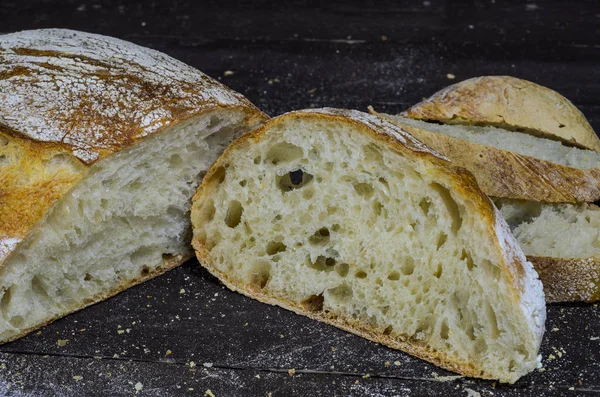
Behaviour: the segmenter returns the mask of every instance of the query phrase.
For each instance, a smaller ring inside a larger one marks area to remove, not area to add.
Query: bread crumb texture
[[[195,197],[192,209],[194,242],[200,262],[232,288],[261,300],[328,322],[371,339],[411,353],[462,374],[513,382],[536,367],[545,313],[541,283],[507,231],[504,222],[480,191],[467,183],[443,162],[409,140],[405,147],[388,132],[377,129],[375,117],[352,111],[353,120],[316,112],[312,114],[295,113],[272,120],[263,129],[239,139],[212,167]]]

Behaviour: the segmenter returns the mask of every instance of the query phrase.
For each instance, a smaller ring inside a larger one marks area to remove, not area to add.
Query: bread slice
[[[469,79],[447,87],[404,112],[405,116],[409,118],[446,124],[479,125],[494,126],[507,130],[524,132],[532,135],[560,141],[568,145],[600,151],[600,140],[583,114],[567,99],[555,91],[532,82],[509,76],[484,76]]]
[[[590,302],[600,300],[600,208],[592,204],[552,204],[503,199],[494,199],[495,203],[502,213],[527,257],[534,265],[543,283],[547,302],[585,301]]]
[[[230,288],[257,299],[336,326],[385,345],[400,349],[463,375],[513,382],[536,367],[545,316],[545,306],[541,283],[514,240],[500,214],[480,190],[470,172],[450,166],[449,162],[391,123],[365,113],[332,109],[293,112],[270,120],[264,127],[242,137],[226,150],[208,172],[192,203],[193,244],[200,263]]]
[[[600,154],[594,151],[565,146],[557,141],[490,126],[447,125],[415,120],[399,115],[380,114],[371,109],[371,112],[399,124],[415,137],[442,154],[452,159],[453,164],[467,169],[475,175],[479,185],[486,194],[496,197],[552,202],[591,202],[600,200]]]
[[[163,54],[116,39],[74,31],[52,29],[21,32],[0,37],[0,343],[15,339],[48,322],[105,298],[176,266],[192,255],[189,213],[191,197],[208,167],[234,138],[263,122],[267,118],[242,96],[230,90],[198,71]]]

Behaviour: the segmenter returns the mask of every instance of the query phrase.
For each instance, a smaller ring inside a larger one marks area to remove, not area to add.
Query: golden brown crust
[[[0,342],[1,344],[16,340],[32,332],[49,324],[58,319],[114,296],[123,291],[148,280],[158,276],[182,264],[194,255],[190,253],[189,255],[183,256],[179,255],[175,256],[171,256],[164,258],[163,264],[147,274],[143,275],[139,278],[117,286],[111,290],[91,298],[78,307],[72,307],[62,313],[55,316],[43,323],[21,331],[20,333]]]
[[[600,258],[563,258],[532,256],[528,256],[527,259],[532,262],[543,284],[547,302],[551,303],[562,302],[574,302],[578,301],[593,302],[600,300]]]
[[[518,154],[493,147],[469,142],[441,134],[405,125],[387,115],[372,112],[401,126],[418,139],[440,153],[452,159],[454,165],[465,168],[474,174],[481,189],[489,196],[549,202],[562,202],[566,203],[589,202],[600,200],[600,169],[581,170]]]
[[[267,118],[244,97],[189,66],[158,52],[117,39],[80,32],[57,29],[47,29],[0,35],[0,220],[0,266],[37,223],[41,221],[50,208],[78,181],[85,176],[93,163],[138,142],[146,137],[160,133],[193,117],[223,108],[243,112],[250,127]]]
[[[466,170],[451,166],[447,160],[421,143],[397,125],[376,117],[359,112],[334,109],[318,109],[289,113],[271,120],[261,127],[237,139],[211,167],[192,200],[192,224],[195,231],[200,226],[195,224],[194,205],[204,197],[208,197],[219,182],[217,172],[227,162],[230,155],[241,149],[251,141],[260,141],[267,131],[285,123],[301,118],[310,118],[316,121],[350,123],[359,131],[383,143],[389,148],[407,156],[420,159],[426,163],[430,172],[442,175],[456,194],[461,195],[473,206],[472,210],[479,213],[490,234],[497,236],[495,240],[496,248],[503,262],[499,264],[501,271],[504,272],[510,286],[508,293],[516,306],[532,308],[537,307],[544,307],[542,290],[536,291],[532,277],[533,269],[526,267],[525,258],[493,204],[478,187],[474,177]],[[453,360],[441,352],[437,352],[415,340],[408,340],[402,335],[388,335],[382,330],[377,330],[353,320],[329,313],[308,311],[304,307],[282,297],[269,296],[260,290],[248,285],[241,285],[214,266],[207,248],[195,236],[192,241],[199,262],[228,287],[265,303],[277,305],[306,316],[328,323],[378,343],[402,350],[442,367],[466,376],[495,379],[493,374],[485,373],[481,368],[476,368],[470,363]],[[541,324],[531,320],[530,325],[534,337],[539,343],[543,329],[543,319]]]
[[[568,100],[555,91],[528,81],[508,76],[484,76],[466,80],[445,88],[402,113],[407,117],[427,121],[434,121],[449,124],[461,124],[495,126],[510,130],[516,130],[551,139],[568,143],[574,146],[600,151],[600,140],[583,114]]]

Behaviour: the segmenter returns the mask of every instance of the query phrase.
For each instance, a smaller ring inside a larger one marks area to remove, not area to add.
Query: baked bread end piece
[[[286,113],[234,142],[212,166],[192,201],[193,244],[200,263],[228,287],[263,302],[280,306],[394,348],[399,349],[463,375],[514,382],[539,364],[538,351],[544,329],[545,307],[542,285],[513,238],[501,216],[467,171],[457,168],[390,122],[360,112],[326,109]]]

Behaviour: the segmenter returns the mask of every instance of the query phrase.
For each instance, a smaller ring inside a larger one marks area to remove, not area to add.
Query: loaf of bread
[[[0,343],[14,339],[55,319],[99,301],[176,266],[192,255],[189,213],[191,196],[210,165],[234,138],[264,122],[266,117],[241,95],[227,88],[198,71],[161,53],[117,39],[68,30],[37,30],[0,35]]]
[[[574,203],[598,200],[600,168],[600,153],[592,149],[597,149],[599,140],[584,116],[568,100],[551,90],[527,81],[505,76],[486,76],[460,82],[441,91],[397,116],[379,115],[404,127],[416,137],[450,158],[454,164],[471,170],[484,191],[492,196],[511,227],[519,244],[540,275],[548,302],[593,301],[600,299],[600,252],[596,248],[600,243],[597,227],[600,223],[600,214],[595,205]]]
[[[451,166],[449,162],[392,123],[361,112],[328,109],[293,112],[270,120],[266,125],[236,140],[211,167],[194,197],[192,207],[193,243],[199,262],[228,287],[266,303],[274,304],[414,355],[464,375],[513,382],[536,367],[545,318],[545,304],[541,284],[495,207],[480,190],[470,172]]]

